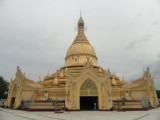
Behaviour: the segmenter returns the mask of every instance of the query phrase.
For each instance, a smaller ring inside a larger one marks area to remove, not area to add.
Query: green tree
[[[8,82],[5,80],[4,79],[1,75],[0,77],[0,99],[6,99],[7,97],[8,90],[9,82]]]

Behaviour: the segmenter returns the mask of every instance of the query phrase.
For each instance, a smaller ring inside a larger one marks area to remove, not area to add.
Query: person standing
[[[94,102],[94,110],[98,109],[96,107],[96,102]]]

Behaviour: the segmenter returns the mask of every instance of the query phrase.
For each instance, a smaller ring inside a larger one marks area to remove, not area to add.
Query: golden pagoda
[[[54,73],[52,74],[48,73],[42,81],[40,76],[37,82],[35,82],[29,79],[24,75],[18,66],[15,79],[11,81],[9,89],[8,96],[6,103],[7,107],[18,109],[18,108],[32,110],[48,110],[60,108],[64,107],[65,109],[72,110],[94,110],[92,109],[101,110],[111,110],[116,105],[120,102],[124,102],[126,104],[120,105],[121,109],[136,109],[147,108],[142,101],[146,100],[146,104],[148,101],[149,107],[158,107],[158,100],[154,86],[154,82],[151,77],[149,70],[147,69],[141,79],[136,80],[129,84],[124,80],[124,76],[121,81],[116,75],[111,73],[109,69],[107,71],[100,67],[97,62],[97,57],[93,47],[89,42],[87,38],[84,33],[84,21],[81,16],[78,22],[78,31],[77,35],[68,50],[65,59],[65,65]]]

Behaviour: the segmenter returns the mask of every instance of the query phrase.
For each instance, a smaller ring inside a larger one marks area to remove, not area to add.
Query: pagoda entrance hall
[[[98,110],[98,99],[97,88],[94,83],[90,80],[86,80],[82,85],[80,91],[80,99],[79,97],[80,101],[80,110]]]
[[[88,96],[90,97],[82,96],[80,98],[80,110],[97,110],[98,109],[97,105],[98,107],[98,97],[94,96]]]

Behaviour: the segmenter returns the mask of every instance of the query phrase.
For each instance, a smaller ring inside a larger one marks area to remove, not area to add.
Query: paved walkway
[[[147,111],[131,111],[123,112],[105,111],[87,111],[69,112],[60,113],[48,112],[31,112],[16,110],[6,109],[0,108],[0,120],[160,120],[160,107],[158,108]]]

